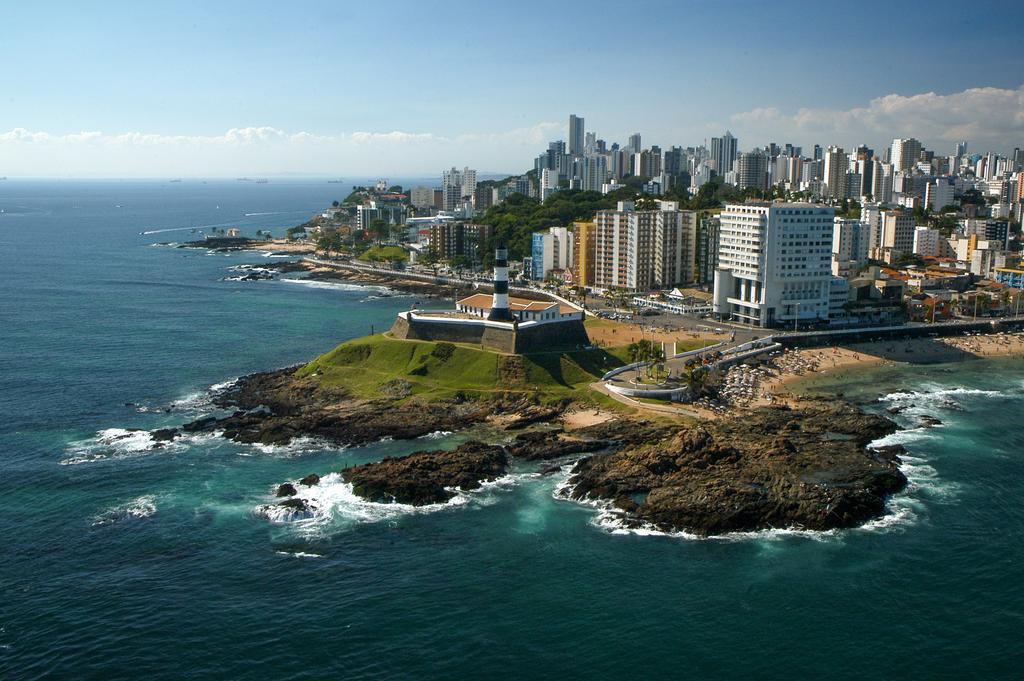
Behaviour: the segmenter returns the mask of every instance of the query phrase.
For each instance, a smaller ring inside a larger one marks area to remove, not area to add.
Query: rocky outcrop
[[[181,427],[184,432],[223,431],[223,436],[241,443],[286,444],[298,437],[320,437],[342,445],[357,445],[378,440],[386,436],[396,439],[411,439],[437,431],[456,431],[486,419],[491,414],[486,405],[472,402],[446,403],[429,402],[412,399],[401,403],[386,399],[364,400],[351,398],[343,391],[326,388],[314,379],[296,377],[296,367],[245,376],[214,399],[217,406],[237,410],[227,417],[204,417]]]
[[[473,442],[468,442],[451,451],[423,451],[400,457],[389,457],[377,462],[344,469],[341,478],[352,484],[354,493],[372,502],[422,505],[446,502],[456,495],[456,489],[471,490],[479,488],[482,482],[496,479],[507,471],[508,459],[502,447]]]
[[[629,445],[614,453],[595,455],[576,464],[569,481],[570,495],[575,499],[608,501],[619,510],[626,526],[652,526],[665,531],[687,531],[704,536],[739,531],[794,527],[818,530],[856,526],[883,513],[886,496],[902,489],[907,480],[897,468],[898,458],[892,451],[886,456],[876,456],[866,448],[871,441],[897,430],[895,424],[883,417],[866,414],[845,403],[826,403],[799,409],[772,407],[753,410],[740,419],[723,419],[664,432],[662,438]]]
[[[508,452],[512,457],[532,461],[549,460],[578,454],[594,452],[616,445],[615,441],[600,439],[583,439],[567,436],[560,429],[525,432],[516,437],[508,447]]]

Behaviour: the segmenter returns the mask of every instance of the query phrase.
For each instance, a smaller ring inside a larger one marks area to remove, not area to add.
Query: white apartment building
[[[860,266],[867,261],[870,249],[871,225],[856,219],[835,217],[833,225],[832,252],[832,275],[840,277],[849,277],[858,270]]]
[[[729,205],[720,215],[719,268],[715,271],[713,310],[721,317],[765,327],[793,324],[798,321],[828,320],[831,282],[832,240],[835,214],[833,208],[806,203],[785,203],[749,202]]]
[[[870,255],[881,244],[882,220],[882,210],[877,203],[865,202],[861,209],[861,222],[869,226],[868,246]]]
[[[594,226],[595,257],[594,262],[594,286],[604,289],[620,288],[635,291],[646,291],[689,283],[694,280],[697,230],[695,211],[679,211],[677,202],[660,201],[658,209],[637,211],[632,201],[618,202],[617,209],[600,211],[595,215]]]
[[[846,197],[847,193],[846,177],[849,164],[847,155],[841,147],[829,146],[825,152],[823,178],[826,186],[825,191],[827,196],[836,199],[842,199]]]
[[[418,209],[428,209],[434,206],[434,189],[429,187],[418,186],[413,188],[410,193],[410,201],[412,205]]]
[[[930,228],[922,226],[916,226],[914,234],[913,249],[913,253],[922,257],[936,257],[942,255],[941,243],[943,239],[938,229]]]
[[[927,185],[925,199],[926,203],[933,212],[939,212],[944,206],[954,204],[954,186],[943,178],[939,178],[934,182]]]
[[[905,171],[914,168],[921,154],[922,146],[920,142],[914,138],[902,139],[898,138],[893,140],[891,148],[891,161],[895,171]]]
[[[897,210],[882,210],[881,215],[881,236],[879,245],[872,255],[876,259],[891,263],[903,255],[913,252],[915,225],[915,220],[911,211]]]
[[[559,173],[557,169],[543,168],[541,174],[539,188],[541,201],[545,200],[553,193],[559,190]]]
[[[467,167],[460,171],[454,167],[442,173],[443,209],[448,211],[460,209],[464,197],[471,197],[476,188],[476,171]]]

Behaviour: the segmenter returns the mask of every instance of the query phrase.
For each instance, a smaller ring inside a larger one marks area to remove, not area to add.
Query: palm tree
[[[709,375],[709,371],[705,367],[697,365],[689,365],[684,369],[683,378],[685,383],[691,394],[694,399],[702,395],[705,391]]]

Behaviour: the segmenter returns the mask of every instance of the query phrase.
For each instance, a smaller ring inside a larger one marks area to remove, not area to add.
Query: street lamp
[[[800,303],[796,301],[795,305],[794,324],[794,333],[798,332],[798,328],[799,310]]]

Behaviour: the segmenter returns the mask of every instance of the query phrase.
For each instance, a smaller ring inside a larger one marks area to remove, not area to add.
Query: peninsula
[[[449,502],[456,489],[468,490],[506,474],[514,464],[532,467],[540,474],[568,473],[563,498],[602,505],[619,516],[623,526],[704,535],[776,528],[830,529],[855,526],[883,514],[887,497],[907,484],[898,468],[900,448],[872,449],[871,442],[897,429],[893,422],[842,403],[758,407],[741,420],[699,421],[687,416],[634,408],[595,388],[609,371],[636,357],[637,346],[598,348],[589,343],[583,318],[553,302],[515,305],[508,296],[499,248],[493,292],[486,303],[460,301],[457,311],[415,317],[401,313],[393,331],[349,341],[303,366],[245,376],[216,398],[216,405],[231,412],[153,433],[155,438],[169,441],[185,433],[216,432],[241,443],[285,444],[298,437],[317,437],[340,445],[360,445],[386,438],[411,439],[437,432],[469,431],[473,438],[451,451],[425,450],[339,471],[355,494],[375,503],[436,504]],[[317,513],[317,500],[303,492],[319,484],[321,470],[296,481],[281,481],[276,500],[261,507],[260,513],[277,521],[300,519]],[[515,337],[534,328],[547,328],[544,343],[520,343]],[[482,319],[485,328],[509,338],[475,336]],[[427,319],[426,331],[409,329]]]

